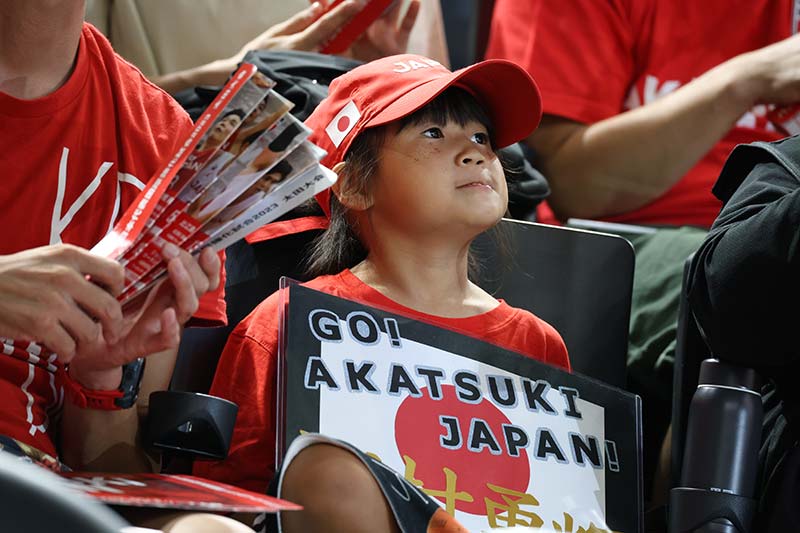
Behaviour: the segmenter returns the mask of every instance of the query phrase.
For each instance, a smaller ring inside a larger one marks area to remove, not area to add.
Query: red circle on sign
[[[350,125],[350,117],[349,117],[345,115],[340,118],[337,123],[337,127],[338,131],[343,132],[347,130]]]
[[[421,397],[408,397],[400,404],[395,417],[395,438],[399,453],[407,465],[409,457],[417,464],[412,476],[423,483],[421,488],[446,504],[448,496],[438,495],[452,489],[450,496],[457,510],[478,515],[485,515],[486,498],[502,503],[503,497],[488,487],[486,483],[521,493],[526,492],[530,476],[529,460],[525,449],[520,449],[516,457],[509,456],[506,446],[502,425],[511,423],[501,410],[485,398],[477,404],[468,404],[458,400],[453,385],[442,385],[442,400],[430,399],[428,388],[423,388]],[[485,422],[501,449],[501,454],[495,455],[485,446],[478,452],[470,451],[467,447],[472,419],[478,419]],[[458,418],[462,445],[457,449],[442,448],[439,439],[448,435],[448,429],[439,422],[440,415]],[[445,468],[455,473],[448,488]],[[465,495],[471,496],[472,501],[465,501]]]

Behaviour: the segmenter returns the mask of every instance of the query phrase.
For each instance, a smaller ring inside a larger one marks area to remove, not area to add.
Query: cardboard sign
[[[229,485],[187,475],[143,474],[123,474],[76,472],[60,473],[69,487],[80,491],[111,505],[177,509],[218,512],[246,512],[250,513],[263,512],[273,513],[279,511],[301,509],[298,505],[282,500]]]
[[[641,402],[637,396],[458,333],[298,286],[290,287],[279,373],[279,454],[302,432],[316,432],[346,441],[393,468],[428,495],[433,496],[471,532],[512,526],[547,527],[563,531],[612,531],[635,533],[642,532],[641,431]]]

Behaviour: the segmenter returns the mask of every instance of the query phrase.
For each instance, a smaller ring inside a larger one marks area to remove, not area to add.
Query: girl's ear
[[[354,179],[349,175],[347,163],[343,162],[339,162],[331,169],[338,175],[338,179],[333,185],[331,189],[341,204],[348,210],[362,211],[366,210],[372,206],[372,199],[370,195],[364,191],[360,191],[354,184]]]

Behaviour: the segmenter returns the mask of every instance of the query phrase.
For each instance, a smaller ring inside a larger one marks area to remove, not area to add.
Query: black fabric
[[[713,356],[737,364],[755,368],[769,380],[763,395],[765,415],[760,455],[758,531],[795,531],[800,523],[800,454],[797,450],[800,419],[800,406],[795,384],[800,366],[800,339],[797,333],[797,304],[800,299],[800,202],[800,137],[791,137],[778,142],[741,145],[732,152],[714,189],[715,194],[726,204],[694,258],[689,279],[688,296],[699,328]]]
[[[359,65],[360,62],[336,56],[298,51],[249,51],[242,61],[255,64],[258,70],[276,82],[275,90],[294,104],[291,113],[303,122],[327,94],[328,86],[333,79]],[[200,86],[180,92],[175,97],[195,121],[222,88]]]
[[[503,162],[508,188],[509,203],[508,208],[511,218],[534,222],[536,218],[536,208],[540,202],[549,196],[550,190],[547,180],[534,166],[535,156],[532,149],[525,144],[521,142],[499,150],[499,156]]]
[[[703,244],[696,254],[690,278],[689,295],[693,311],[712,354],[733,363],[753,367],[768,373],[798,359],[798,340],[795,323],[796,313],[786,313],[782,309],[793,309],[800,300],[800,275],[800,176],[794,175],[765,148],[758,147],[763,153],[756,158],[751,144],[745,149],[737,148],[732,154],[714,190],[727,192],[726,184],[741,183],[727,201]],[[794,138],[770,146],[795,156],[800,162],[800,138]]]

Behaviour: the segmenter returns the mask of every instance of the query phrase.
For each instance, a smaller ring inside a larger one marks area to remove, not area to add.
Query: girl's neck
[[[449,246],[441,247],[427,246],[423,243],[409,243],[392,240],[390,246],[372,246],[368,258],[351,269],[359,279],[401,305],[431,315],[454,318],[462,318],[488,312],[499,304],[497,300],[468,280],[468,257],[469,243],[462,246]]]

